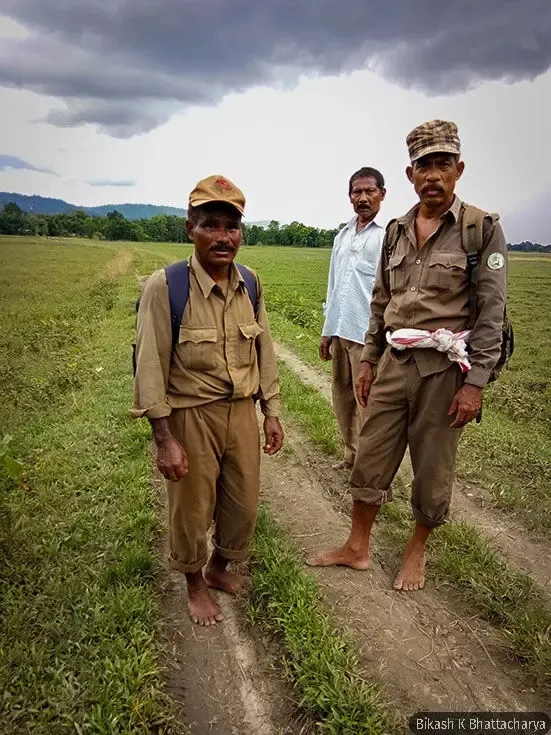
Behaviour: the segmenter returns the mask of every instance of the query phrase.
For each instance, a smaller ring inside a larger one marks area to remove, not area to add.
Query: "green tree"
[[[29,226],[28,217],[22,209],[14,202],[8,202],[4,207],[0,215],[0,232],[6,234],[13,235],[24,234],[29,231]]]

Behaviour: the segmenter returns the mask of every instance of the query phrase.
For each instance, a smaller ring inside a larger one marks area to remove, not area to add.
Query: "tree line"
[[[175,242],[186,243],[190,241],[187,235],[185,217],[163,214],[136,220],[128,220],[116,209],[104,216],[91,215],[80,210],[57,214],[38,214],[24,212],[15,202],[8,202],[0,212],[0,234],[15,235],[30,235],[50,237],[82,237],[94,239],[134,241]],[[345,223],[334,229],[322,229],[305,225],[295,221],[283,226],[273,219],[267,226],[257,224],[243,225],[243,243],[256,246],[269,245],[309,248],[330,248],[337,233]],[[526,252],[551,252],[551,246],[526,241],[516,244],[508,244],[508,250]]]
[[[17,235],[30,235],[50,237],[83,237],[93,239],[166,242],[189,242],[186,229],[186,218],[174,215],[156,215],[148,219],[128,220],[116,209],[104,216],[95,216],[80,210],[57,214],[37,214],[24,212],[15,202],[8,202],[0,213],[0,234]],[[273,219],[266,227],[257,224],[243,225],[243,242],[249,245],[276,245],[298,247],[331,247],[338,229],[326,230],[308,226],[298,222],[282,225]]]

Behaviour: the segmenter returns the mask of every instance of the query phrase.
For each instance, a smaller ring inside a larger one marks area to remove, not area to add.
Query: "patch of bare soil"
[[[172,700],[176,716],[173,731],[179,735],[304,735],[313,732],[311,724],[302,722],[291,689],[275,675],[275,656],[269,640],[262,637],[246,620],[243,602],[221,592],[214,592],[225,616],[223,623],[208,628],[194,625],[189,618],[187,611],[187,595],[184,575],[167,569],[162,581],[160,644],[163,652],[161,664],[166,693]],[[164,481],[156,473],[153,482],[159,498],[159,516],[166,520]],[[164,527],[162,550],[163,559],[167,559],[167,533]]]
[[[449,711],[545,710],[545,703],[527,683],[521,671],[505,657],[494,630],[476,617],[464,614],[444,591],[435,589],[429,582],[423,591],[411,594],[392,591],[391,586],[399,565],[399,554],[390,559],[378,549],[375,529],[371,569],[364,573],[345,568],[307,569],[316,577],[323,594],[323,600],[337,624],[349,634],[354,642],[365,676],[382,682],[384,690],[405,718],[420,710]],[[345,542],[350,525],[337,492],[331,499],[328,494],[328,480],[339,477],[292,426],[286,426],[286,449],[263,465],[262,494],[278,521],[305,554]],[[333,485],[345,487],[344,480],[338,480]]]
[[[551,596],[551,556],[549,544],[544,540],[536,538],[512,513],[507,513],[496,507],[488,493],[483,488],[461,480],[456,480],[454,490],[450,515],[452,519],[463,520],[485,535],[498,550],[507,558],[511,565],[529,574],[545,593]],[[287,347],[277,344],[278,357],[306,384],[317,388],[324,397],[331,401],[331,380],[328,376],[308,365]],[[409,457],[406,456],[399,473],[401,481],[407,486],[411,484],[412,472]]]

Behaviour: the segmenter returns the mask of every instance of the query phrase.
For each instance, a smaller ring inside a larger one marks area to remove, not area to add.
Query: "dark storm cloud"
[[[438,0],[289,0],[23,0],[0,0],[0,11],[23,24],[30,33],[26,38],[3,43],[0,52],[0,84],[30,89],[64,99],[69,107],[48,118],[57,125],[77,125],[90,122],[115,135],[125,137],[154,128],[180,107],[217,102],[225,93],[296,77],[300,72],[335,73],[369,67],[398,84],[430,93],[450,93],[469,88],[486,79],[516,80],[533,78],[551,67],[551,2],[547,0],[465,0],[445,3]]]
[[[13,170],[25,170],[56,175],[51,169],[36,167],[20,158],[19,157],[6,154],[0,154],[0,171]]]

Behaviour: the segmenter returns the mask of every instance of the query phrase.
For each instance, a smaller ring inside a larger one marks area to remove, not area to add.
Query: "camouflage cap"
[[[410,132],[406,139],[411,163],[426,155],[437,153],[447,153],[460,155],[460,142],[458,134],[458,129],[455,123],[441,120],[433,120],[420,125]]]
[[[222,202],[232,205],[243,216],[246,199],[243,192],[224,176],[218,175],[214,175],[199,181],[189,196],[189,206],[198,206],[212,202]]]

